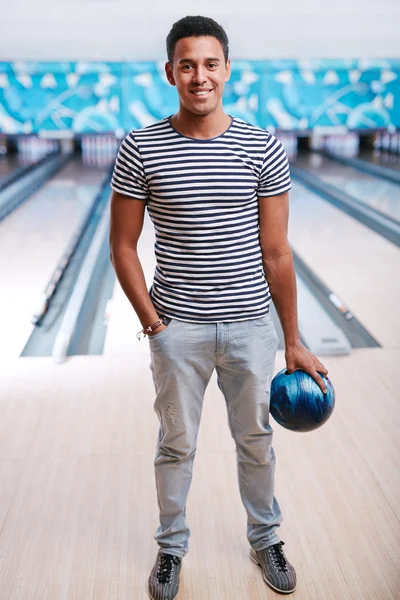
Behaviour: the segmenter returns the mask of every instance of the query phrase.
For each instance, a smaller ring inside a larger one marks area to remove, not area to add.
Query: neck
[[[225,132],[231,123],[231,117],[224,112],[221,106],[211,113],[206,115],[196,115],[187,111],[181,105],[179,111],[171,119],[171,123],[178,132],[189,137],[200,139],[210,139],[218,136]]]

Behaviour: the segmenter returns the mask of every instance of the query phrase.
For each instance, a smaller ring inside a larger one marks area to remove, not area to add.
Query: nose
[[[205,71],[203,67],[198,67],[194,70],[193,77],[193,83],[200,84],[201,84],[205,83],[207,79]]]

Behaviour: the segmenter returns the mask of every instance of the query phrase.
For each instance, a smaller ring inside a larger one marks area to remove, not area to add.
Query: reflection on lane
[[[97,192],[104,177],[104,168],[84,166],[79,158],[72,161],[28,200],[0,224],[0,279],[6,283],[6,293],[0,295],[0,356],[18,356],[31,332],[31,317],[38,309],[38,304],[44,289],[71,237]]]
[[[397,347],[400,336],[400,321],[398,317],[398,307],[400,300],[400,280],[398,276],[398,265],[400,258],[399,248],[345,213],[324,200],[299,183],[293,180],[293,188],[290,194],[290,207],[289,240],[294,249],[307,264],[343,301],[373,336],[385,347]]]
[[[379,166],[391,169],[396,171],[400,171],[400,155],[392,153],[382,151],[378,150],[370,151],[372,150],[361,150],[359,153],[358,158]]]
[[[341,191],[345,192],[358,200],[392,218],[400,221],[400,186],[395,184],[358,170],[352,167],[340,164],[333,160],[316,153],[309,153],[307,154],[299,154],[295,162],[296,166],[311,171],[326,182],[338,187]]]
[[[10,155],[8,156],[4,156],[0,158],[0,183],[12,172],[18,168],[26,163],[20,159],[19,155]]]

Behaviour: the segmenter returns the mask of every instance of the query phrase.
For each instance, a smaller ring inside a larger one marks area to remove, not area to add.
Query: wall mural
[[[86,133],[115,133],[119,138],[128,130],[145,126],[175,112],[178,106],[176,89],[167,82],[164,71],[164,62],[82,62],[0,62],[0,132],[11,135],[39,133],[61,137]],[[292,131],[308,131],[317,127],[331,129],[343,127],[359,130],[384,128],[390,131],[400,127],[400,59],[386,60],[361,60],[302,60],[232,61],[232,76],[225,89],[224,104],[226,112],[269,130]]]

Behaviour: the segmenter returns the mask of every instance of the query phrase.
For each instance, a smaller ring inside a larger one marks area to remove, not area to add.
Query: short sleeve
[[[258,197],[263,197],[277,195],[282,193],[291,189],[291,182],[289,165],[285,149],[279,140],[270,133],[266,143],[265,153],[259,177],[259,184],[257,190]]]
[[[145,175],[143,163],[138,146],[131,131],[126,137],[125,137],[120,146],[116,159],[111,180],[111,188],[115,191],[134,198],[146,201],[149,195],[149,190]]]

